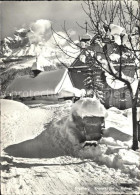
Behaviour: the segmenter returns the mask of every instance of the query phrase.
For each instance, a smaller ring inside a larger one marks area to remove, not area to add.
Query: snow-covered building
[[[34,76],[27,75],[19,77],[12,81],[12,83],[7,87],[6,92],[6,98],[25,101],[28,100],[35,100],[52,101],[56,101],[68,99],[71,99],[75,97],[79,98],[81,96],[82,92],[82,91],[74,87],[70,78],[68,71],[69,70],[65,68],[52,71],[43,71],[43,68],[41,68],[37,66],[37,62],[35,62],[32,67],[33,75]]]
[[[79,89],[84,89],[87,91],[85,80],[87,78],[87,74],[89,70],[90,66],[90,64],[88,59],[88,55],[90,56],[89,60],[95,53],[96,57],[98,56],[103,59],[105,59],[105,57],[103,53],[103,46],[99,39],[97,35],[92,38],[89,36],[87,36],[87,39],[80,39],[81,47],[82,48],[81,52],[74,62],[73,62],[69,68],[69,70],[74,86]],[[108,79],[109,80],[107,80],[103,70],[101,70],[97,68],[97,77],[94,78],[94,81],[100,84],[99,77],[103,77],[103,84],[102,89],[104,96],[105,102],[105,106],[108,108],[113,106],[119,108],[119,109],[123,109],[131,107],[131,99],[129,91],[126,86],[123,86],[118,88],[115,85],[114,88],[111,84],[116,85],[116,82],[112,83],[112,81]],[[122,56],[122,65],[123,63],[122,71],[125,75],[131,78],[135,78],[134,77],[135,70],[134,61],[129,55],[127,56],[123,55],[125,56]],[[113,63],[115,70],[118,70],[119,64],[118,53],[119,55],[119,49],[116,44],[115,42],[110,43],[109,41],[108,43],[106,43],[107,50],[110,51],[110,57]],[[91,63],[94,64],[93,60]],[[91,38],[90,40],[88,39]]]

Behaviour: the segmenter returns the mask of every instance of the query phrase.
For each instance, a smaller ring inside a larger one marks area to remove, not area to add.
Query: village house
[[[102,48],[99,41],[98,40],[98,36],[94,36],[93,39],[87,32],[86,35],[82,36],[80,40],[81,48],[82,48],[80,54],[76,59],[71,65],[69,68],[70,75],[72,80],[75,87],[79,89],[85,89],[88,96],[88,90],[85,82],[88,74],[90,70],[90,64],[88,60],[88,55],[86,55],[87,49],[89,53],[90,51],[90,58],[92,58],[92,51],[96,52],[96,55],[100,55],[103,59],[105,58],[103,52]],[[96,72],[93,77],[94,77],[94,82],[95,82],[100,85],[100,88],[103,93],[104,97],[104,104],[106,108],[113,107],[111,106],[116,107],[120,109],[124,109],[132,107],[131,106],[131,100],[129,91],[126,86],[119,88],[121,89],[116,89],[115,86],[111,86],[111,82],[110,85],[109,85],[104,74],[104,72],[101,68],[97,67],[94,67],[97,65],[93,65]],[[134,78],[135,70],[135,68],[133,60],[128,56],[126,60],[126,58],[122,58],[122,63],[123,65],[122,70],[125,75]],[[115,51],[116,54],[119,53],[115,44],[116,43],[112,43],[108,42],[106,50],[110,51],[110,56],[113,52],[111,51]],[[118,60],[114,60],[114,67],[117,71],[119,64]],[[107,41],[109,40],[104,40]],[[139,103],[140,105],[140,100]]]
[[[89,96],[89,89],[86,82],[87,74],[91,73],[91,63],[94,68],[95,73],[92,75],[93,83],[99,85],[100,89],[103,93],[104,99],[104,104],[106,108],[113,107],[111,106],[121,109],[131,108],[131,100],[129,91],[126,86],[124,86],[118,89],[115,88],[112,83],[108,83],[105,75],[103,70],[92,61],[90,63],[90,60],[93,56],[95,52],[103,58],[104,56],[100,43],[97,36],[92,37],[87,33],[81,37],[80,40],[81,51],[79,55],[67,70],[66,68],[50,71],[44,71],[44,68],[38,63],[37,59],[33,64],[31,69],[32,71],[32,76],[27,75],[17,78],[7,87],[6,92],[6,98],[12,98],[19,101],[30,101],[32,100],[40,102],[43,101],[47,102],[52,103],[69,99],[76,100],[84,96]],[[125,75],[134,78],[135,68],[132,60],[128,55],[127,59],[125,58],[122,59],[122,70]],[[107,48],[113,56],[114,50],[117,55],[118,52],[115,43],[107,42]],[[117,71],[118,68],[118,61],[114,59],[114,66]],[[86,54],[87,48],[90,53]]]
[[[68,71],[69,70],[65,68],[51,71],[44,71],[43,67],[40,66],[38,62],[34,62],[32,68],[32,77],[31,75],[27,75],[19,77],[12,81],[12,83],[7,87],[6,92],[6,98],[22,101],[26,102],[26,101],[43,102],[53,103],[69,99],[80,98],[81,96],[82,91],[81,90],[74,87],[70,78]]]

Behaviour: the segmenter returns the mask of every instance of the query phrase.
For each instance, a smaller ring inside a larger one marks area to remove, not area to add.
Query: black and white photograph
[[[140,0],[115,0],[47,1],[0,1],[0,119],[1,123],[0,130],[0,142],[1,154],[0,159],[1,187],[1,195],[110,195],[125,195],[140,194]]]

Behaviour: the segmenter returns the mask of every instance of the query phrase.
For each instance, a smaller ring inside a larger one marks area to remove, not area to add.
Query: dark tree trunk
[[[137,150],[138,148],[138,131],[137,116],[137,103],[136,99],[132,99],[132,117],[133,131],[133,143],[132,148],[133,150]]]

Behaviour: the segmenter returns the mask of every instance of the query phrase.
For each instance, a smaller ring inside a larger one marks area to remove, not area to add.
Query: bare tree
[[[133,142],[132,149],[134,150],[138,149],[138,136],[137,113],[137,106],[138,96],[140,85],[140,71],[139,67],[140,57],[140,48],[139,44],[140,40],[140,8],[140,4],[136,1],[131,1],[127,0],[121,1],[122,0],[115,1],[111,1],[105,0],[107,1],[85,1],[82,5],[83,10],[88,18],[88,23],[86,29],[90,34],[94,36],[94,40],[100,43],[100,56],[97,52],[94,47],[89,49],[88,47],[83,49],[79,46],[82,50],[87,51],[86,55],[89,55],[91,50],[94,51],[94,55],[91,58],[92,62],[92,66],[96,65],[100,66],[103,71],[105,71],[106,75],[110,75],[112,77],[112,81],[116,80],[121,82],[126,86],[130,93],[131,99],[132,114],[133,130]],[[135,73],[134,78],[129,77],[124,74],[123,69],[124,67],[123,56],[126,52],[126,50],[134,61],[133,66],[134,64]],[[114,45],[118,52],[119,62],[117,63],[118,69],[116,70],[110,56],[113,54],[112,45]],[[67,38],[65,38],[70,46],[75,45],[75,42],[71,38],[64,24],[64,30],[67,34]],[[58,47],[64,52],[65,52],[61,47],[57,44]],[[78,24],[81,28],[85,29],[86,28]],[[135,90],[134,87],[134,82],[135,84]]]

